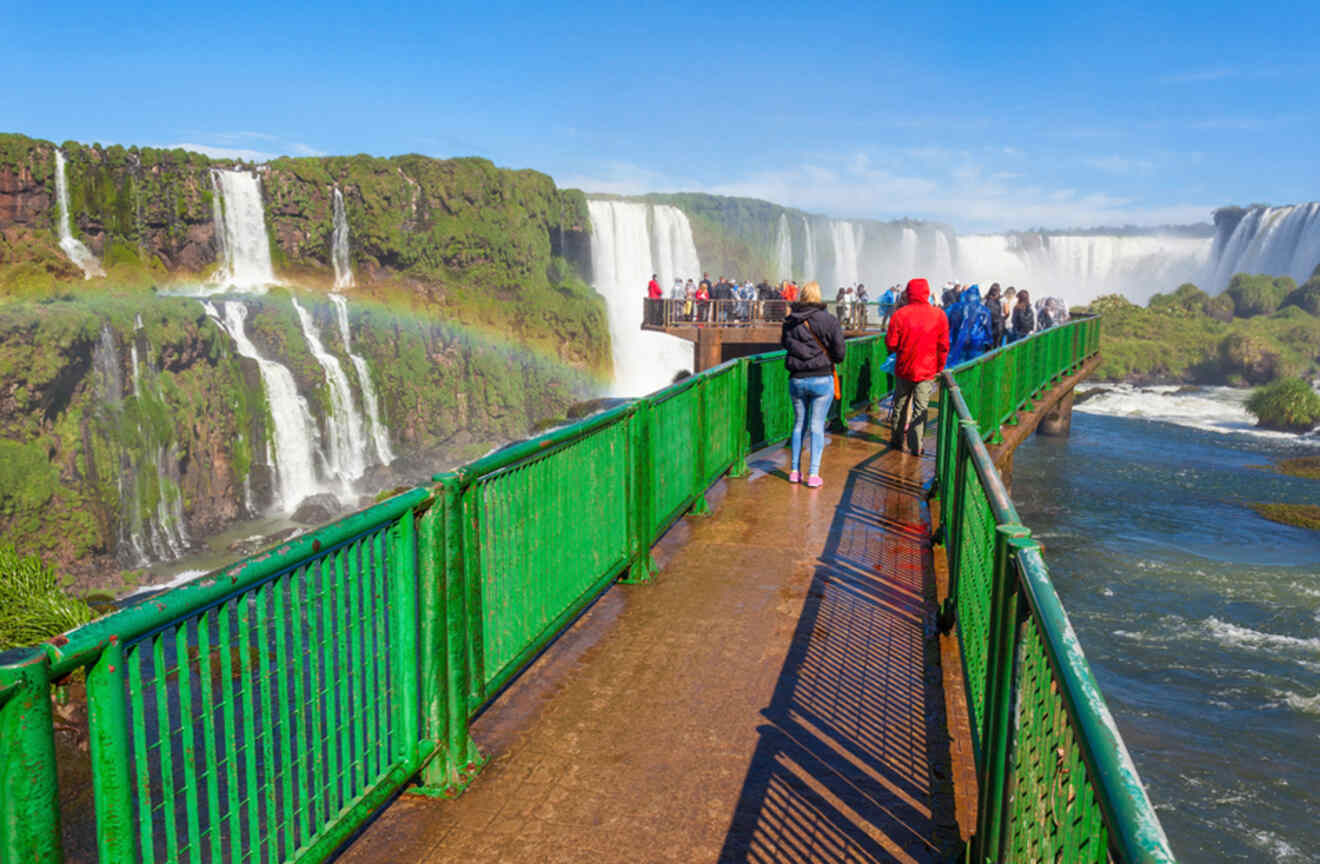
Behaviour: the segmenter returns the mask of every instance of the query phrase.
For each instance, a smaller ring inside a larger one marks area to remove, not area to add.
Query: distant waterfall
[[[212,279],[216,285],[254,293],[263,293],[268,285],[280,283],[273,273],[259,178],[249,171],[214,169],[212,173],[214,203],[213,212],[216,216],[216,235],[219,247],[221,267]]]
[[[292,512],[305,497],[322,491],[315,469],[315,452],[319,433],[307,402],[298,392],[292,373],[280,363],[264,358],[245,333],[245,321],[248,310],[242,302],[233,301],[221,302],[222,312],[208,302],[203,301],[205,310],[231,338],[240,356],[250,358],[258,364],[270,412],[273,428],[273,448],[271,464],[275,474],[275,507],[282,512]]]
[[[356,410],[348,378],[337,358],[326,350],[311,315],[294,297],[290,299],[299,320],[304,337],[313,356],[322,368],[330,397],[330,408],[326,421],[329,442],[328,453],[328,471],[339,484],[341,497],[346,499],[351,492],[353,481],[361,477],[367,466],[364,426],[361,414]]]
[[[787,214],[781,213],[778,221],[776,245],[777,263],[777,278],[780,282],[792,279],[793,251],[792,241]]]
[[[366,360],[358,354],[352,352],[348,313],[347,300],[344,296],[331,293],[330,298],[336,309],[338,326],[344,346],[355,368],[363,398],[370,433],[380,464],[387,465],[394,461],[395,456],[391,448],[387,428],[380,417],[378,398]]]
[[[55,151],[56,170],[55,175],[59,245],[72,262],[83,271],[85,279],[106,276],[105,272],[96,256],[82,243],[73,236],[66,176],[66,162],[62,151],[58,147]]]
[[[668,335],[640,331],[643,301],[651,274],[660,272],[653,262],[649,204],[632,202],[588,200],[592,230],[591,242],[595,288],[606,300],[610,327],[614,370],[613,395],[641,396],[669,384],[677,371],[692,368],[693,353],[689,343]],[[701,273],[686,216],[680,222],[662,214],[658,222],[671,228],[664,233],[657,231],[656,244],[665,248],[664,255],[673,267],[691,267],[691,275],[698,279]],[[669,278],[688,275],[675,272]]]
[[[687,217],[680,209],[668,205],[652,205],[651,210],[653,229],[651,238],[655,270],[667,297],[675,278],[699,280],[701,275],[700,264]]]
[[[853,287],[860,281],[859,272],[861,244],[858,239],[862,227],[846,221],[831,221],[829,225],[834,258],[834,266],[833,281],[827,285],[821,286],[829,293],[840,287]]]
[[[821,277],[817,270],[817,262],[816,247],[811,224],[808,218],[804,216],[803,223],[805,238],[803,271],[800,275],[800,279],[805,283],[814,280],[818,281]]]
[[[333,193],[332,261],[335,274],[334,288],[337,290],[354,286],[354,279],[350,265],[348,226],[343,196],[339,188],[335,187]]]
[[[909,275],[899,277],[894,284],[906,284],[906,280],[912,278],[917,273],[918,236],[916,231],[909,227],[901,228],[899,256],[898,255],[900,273]]]
[[[1320,203],[1268,208],[1256,207],[1248,211],[1229,234],[1217,234],[1210,257],[1205,289],[1211,293],[1224,290],[1235,273],[1260,273],[1278,276],[1290,276],[1299,284],[1307,280],[1320,262]]]

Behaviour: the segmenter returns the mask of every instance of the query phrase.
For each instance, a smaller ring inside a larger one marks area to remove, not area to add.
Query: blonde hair
[[[820,284],[814,280],[805,284],[802,288],[800,295],[800,301],[807,303],[822,303]]]

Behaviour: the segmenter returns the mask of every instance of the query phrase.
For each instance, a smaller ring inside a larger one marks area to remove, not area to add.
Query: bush
[[[1282,303],[1281,307],[1297,307],[1312,315],[1320,316],[1320,277],[1312,277],[1302,286],[1289,293]]]
[[[1232,277],[1229,287],[1224,293],[1233,299],[1236,317],[1248,317],[1270,314],[1277,310],[1285,298],[1297,288],[1291,277],[1274,277],[1267,275],[1255,275],[1239,273]]]
[[[1260,385],[1272,381],[1280,371],[1281,363],[1279,352],[1270,344],[1260,337],[1238,333],[1232,333],[1223,339],[1219,347],[1219,361],[1222,374],[1227,377],[1239,376],[1248,384]]]
[[[87,623],[97,616],[84,601],[65,594],[60,586],[57,574],[36,556],[21,556],[12,545],[0,545],[0,650],[19,646],[36,644],[58,634]]]
[[[1255,390],[1246,402],[1246,409],[1257,417],[1257,425],[1265,428],[1295,432],[1307,432],[1320,423],[1320,397],[1303,378],[1286,378]]]
[[[1208,300],[1204,308],[1205,314],[1209,317],[1222,322],[1227,323],[1233,319],[1235,311],[1235,304],[1232,298],[1224,293]]]
[[[1147,307],[1154,311],[1184,316],[1201,314],[1210,301],[1210,297],[1193,283],[1184,283],[1171,295],[1157,294],[1151,297]]]

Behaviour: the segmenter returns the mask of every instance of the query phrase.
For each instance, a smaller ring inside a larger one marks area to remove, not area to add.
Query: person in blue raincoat
[[[993,343],[993,324],[990,310],[981,302],[979,286],[972,284],[961,296],[953,311],[949,314],[951,333],[951,348],[947,365],[952,366],[978,356],[991,348]],[[955,312],[959,321],[956,335],[952,334]]]

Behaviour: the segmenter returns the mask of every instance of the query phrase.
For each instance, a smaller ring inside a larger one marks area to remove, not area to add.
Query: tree
[[[1246,409],[1257,417],[1257,425],[1282,431],[1307,432],[1320,423],[1320,395],[1313,390],[1308,382],[1300,378],[1285,378],[1253,391],[1246,403]]]
[[[1320,316],[1320,276],[1314,276],[1302,286],[1291,292],[1282,302],[1281,307],[1294,306],[1302,309],[1312,315]]]

